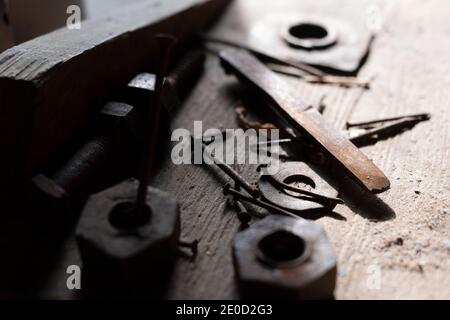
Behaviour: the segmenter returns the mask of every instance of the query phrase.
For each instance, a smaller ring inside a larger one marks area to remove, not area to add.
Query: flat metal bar
[[[377,193],[387,190],[390,186],[389,180],[379,168],[353,144],[337,130],[328,123],[317,110],[304,102],[298,91],[294,91],[289,84],[263,64],[247,51],[231,49],[220,53],[221,62],[226,71],[235,74],[240,80],[249,85],[265,97],[269,105],[278,116],[282,120],[297,133],[308,137],[325,152],[329,154],[351,177],[370,192]]]

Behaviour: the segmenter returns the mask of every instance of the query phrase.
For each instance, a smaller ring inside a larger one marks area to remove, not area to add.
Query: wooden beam
[[[170,33],[178,37],[181,43],[211,21],[229,0],[169,0],[161,1],[149,0],[132,5],[113,16],[103,18],[96,20],[83,22],[81,30],[71,30],[64,28],[10,49],[0,55],[0,144],[2,148],[2,156],[0,160],[0,180],[4,182],[19,181],[31,174],[64,146],[102,105],[117,88],[125,84],[132,76],[146,68],[152,68],[158,55],[158,49],[154,39],[155,34],[161,32]]]

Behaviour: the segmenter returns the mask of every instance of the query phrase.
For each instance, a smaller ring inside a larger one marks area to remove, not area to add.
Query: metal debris
[[[226,71],[233,73],[241,80],[267,99],[272,110],[279,115],[279,121],[287,124],[297,135],[306,137],[323,151],[327,153],[334,162],[344,168],[347,173],[369,191],[375,193],[379,193],[389,189],[390,183],[384,173],[356,147],[323,119],[319,112],[304,102],[298,92],[294,91],[290,85],[257,60],[254,56],[243,50],[227,50],[220,53],[222,64]]]
[[[354,144],[359,147],[370,145],[375,142],[389,138],[408,130],[412,129],[414,126],[421,122],[429,120],[432,117],[428,114],[419,114],[413,115],[396,117],[381,119],[358,123],[347,123],[346,127],[349,129],[349,137]]]
[[[328,210],[332,209],[337,204],[343,204],[342,200],[337,197],[339,193],[324,180],[313,170],[306,164],[302,162],[287,162],[281,164],[278,173],[272,176],[266,175],[262,175],[258,184],[262,197],[271,203],[293,212],[308,212]],[[302,188],[295,187],[294,183],[302,184]]]

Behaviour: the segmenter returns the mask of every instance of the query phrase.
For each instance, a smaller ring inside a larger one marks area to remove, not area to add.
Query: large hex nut
[[[92,279],[114,279],[115,283],[141,283],[147,279],[151,280],[159,277],[159,271],[168,269],[173,263],[176,257],[180,230],[179,208],[175,199],[166,193],[153,188],[148,189],[148,199],[149,215],[132,225],[123,222],[122,210],[124,206],[133,204],[135,200],[138,184],[137,180],[129,180],[90,197],[84,209],[77,228],[76,235],[78,245],[83,262],[83,274],[88,273]]]
[[[311,299],[332,298],[335,287],[336,275],[336,256],[321,225],[309,221],[287,217],[273,215],[267,217],[236,236],[233,248],[235,270],[240,293],[243,298]]]

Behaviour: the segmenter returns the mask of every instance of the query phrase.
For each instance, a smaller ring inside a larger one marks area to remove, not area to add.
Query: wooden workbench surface
[[[343,129],[346,121],[355,121],[422,112],[431,112],[432,120],[417,125],[414,129],[363,150],[391,179],[391,189],[365,204],[357,200],[349,206],[340,205],[334,210],[345,219],[323,217],[317,221],[325,228],[338,257],[337,299],[383,299],[450,298],[450,170],[449,166],[450,148],[450,59],[450,24],[448,18],[450,4],[447,0],[374,1],[382,10],[385,22],[372,47],[370,57],[360,73],[361,77],[373,78],[370,90],[323,85],[304,84],[301,80],[289,78],[304,94],[304,100],[316,105],[324,95],[327,108],[324,117],[338,128]],[[173,166],[168,155],[154,181],[154,185],[175,195],[180,203],[182,212],[182,239],[200,239],[199,253],[195,261],[179,257],[167,296],[171,299],[237,299],[232,262],[231,245],[240,224],[235,213],[228,205],[220,187],[227,179],[221,174],[201,166]],[[233,77],[225,77],[216,57],[209,56],[205,75],[173,122],[173,128],[192,128],[194,120],[203,120],[203,128],[238,128],[234,111],[236,100],[226,88],[237,82]],[[81,264],[73,236],[68,236],[53,269],[37,290],[39,297],[63,299],[76,297],[76,293],[66,289],[67,265]],[[320,11],[321,6],[340,7],[342,1],[304,1],[305,7]],[[241,173],[253,181],[257,178],[254,168],[240,166]],[[354,15],[366,14],[360,5],[355,7]],[[348,9],[360,1],[354,0],[344,2]],[[372,284],[379,271],[380,287]]]

